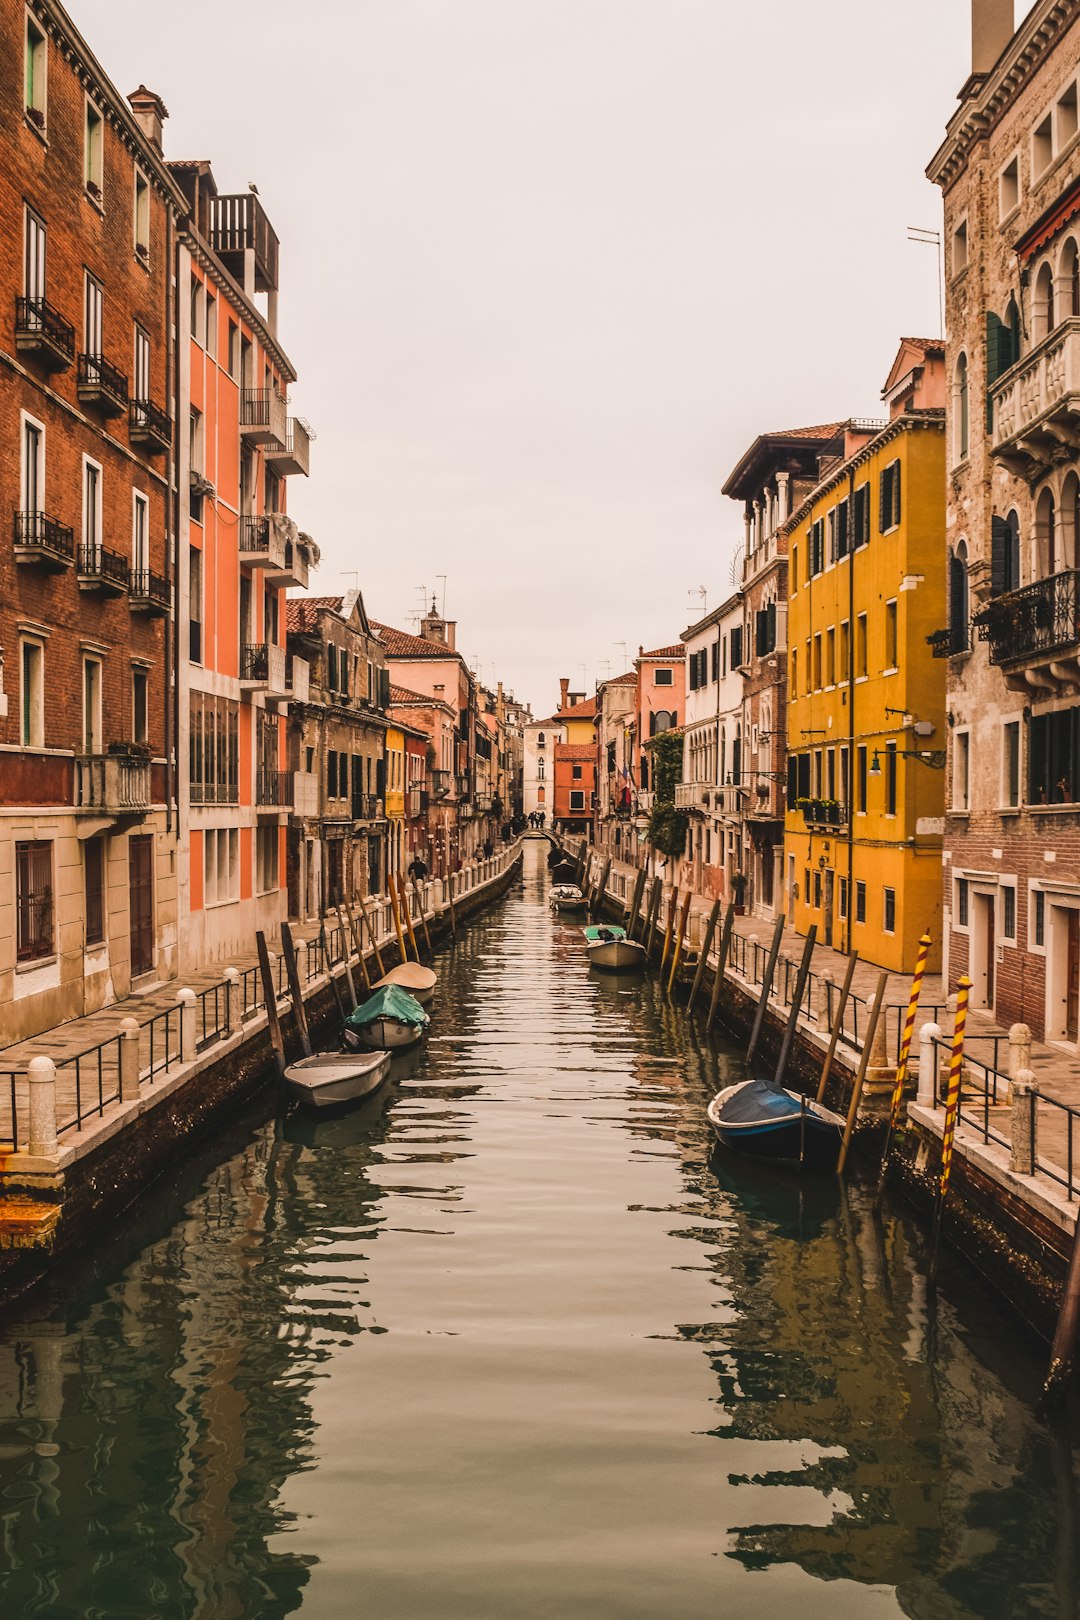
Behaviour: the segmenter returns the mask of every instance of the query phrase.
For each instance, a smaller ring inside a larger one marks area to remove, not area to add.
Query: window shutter
[[[879,532],[883,533],[888,526],[888,468],[883,468],[879,475]]]
[[[898,526],[901,520],[901,462],[897,459],[892,465],[892,484],[893,506],[892,523]]]
[[[986,324],[986,411],[987,432],[991,432],[993,428],[993,402],[991,391],[994,383],[1008,369],[1011,362],[1012,336],[1010,330],[1002,323],[994,312],[988,311],[985,318]]]
[[[789,756],[787,764],[787,805],[789,809],[794,808],[795,801],[798,796],[797,785],[797,760],[795,756]]]
[[[1008,581],[1008,549],[1010,536],[1007,522],[996,514],[991,521],[991,595],[1000,595],[1006,590]]]
[[[798,797],[810,797],[811,760],[809,753],[797,756],[798,772]]]
[[[776,647],[776,602],[771,602],[766,610],[766,638],[767,642],[766,651],[771,653]]]

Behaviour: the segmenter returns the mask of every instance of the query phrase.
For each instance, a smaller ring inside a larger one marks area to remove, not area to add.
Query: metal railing
[[[16,297],[16,341],[46,341],[60,354],[64,356],[68,365],[73,360],[75,351],[75,330],[45,298],[35,299]]]
[[[106,1106],[120,1099],[120,1054],[122,1036],[113,1036],[98,1045],[72,1057],[58,1061],[56,1065],[58,1086],[66,1070],[74,1077],[75,1112],[57,1124],[57,1137],[61,1136],[72,1130],[81,1130],[86,1120],[93,1117],[103,1117]]]
[[[129,589],[133,604],[137,605],[143,603],[167,610],[171,603],[171,588],[169,582],[148,569],[142,569],[131,572]]]
[[[256,805],[262,807],[282,808],[292,806],[294,772],[275,769],[259,769],[256,776]]]
[[[79,544],[77,573],[84,579],[96,579],[126,590],[130,581],[130,566],[126,558],[99,545]]]
[[[1080,571],[1067,570],[1017,590],[995,597],[972,619],[980,639],[989,642],[989,662],[998,664],[1075,645],[1080,639],[1080,618],[1078,614],[1078,582]]]
[[[13,516],[13,538],[16,548],[27,550],[31,548],[69,563],[74,560],[74,543],[73,530],[56,519],[40,511],[16,511]]]
[[[201,1051],[232,1033],[229,1015],[228,981],[220,981],[196,993],[196,1050]]]
[[[141,1035],[148,1045],[147,1063],[140,1065],[140,1077],[151,1082],[181,1061],[181,1009],[178,1005],[165,1009],[151,1018],[141,1029]]]
[[[81,353],[78,358],[78,390],[85,392],[100,392],[106,396],[126,411],[129,405],[128,378],[100,354]]]
[[[166,446],[170,445],[172,434],[172,425],[168,414],[151,400],[146,398],[129,401],[129,428],[134,438],[152,438]]]

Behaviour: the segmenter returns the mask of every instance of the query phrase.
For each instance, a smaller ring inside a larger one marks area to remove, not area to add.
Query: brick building
[[[442,697],[436,698],[393,683],[390,687],[390,714],[403,731],[406,741],[408,784],[406,812],[410,856],[419,852],[433,876],[443,877],[454,868],[447,864],[449,853],[457,847],[457,815],[453,787],[458,725],[457,710]],[[420,752],[410,738],[423,736],[423,771],[414,757]],[[415,810],[419,794],[419,815]]]
[[[1039,1036],[1077,1048],[1080,1038],[1080,616],[1078,612],[1080,492],[1076,461],[1080,430],[1075,368],[1080,361],[1080,4],[1075,0],[1038,0],[1014,35],[1011,0],[974,0],[972,70],[928,174],[943,190],[945,227],[949,394],[947,410],[949,613],[935,642],[947,658],[948,764],[944,902],[949,978],[970,974],[974,1005],[992,1010],[1000,1023],[1025,1020]]]
[[[175,534],[171,266],[180,197],[155,143],[161,104],[144,89],[124,101],[60,8],[46,0],[0,0],[0,215],[7,225],[0,237],[0,475],[12,540],[0,556],[0,996],[5,1038],[15,1039],[106,1004],[139,983],[174,974],[177,964],[175,719],[168,673],[176,654],[170,612]]]

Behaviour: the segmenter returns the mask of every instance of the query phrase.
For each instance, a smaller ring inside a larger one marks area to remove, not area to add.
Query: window
[[[204,898],[206,906],[224,904],[239,898],[239,863],[238,830],[234,828],[208,829],[204,835]]]
[[[1077,133],[1078,121],[1077,85],[1074,80],[1062,94],[1058,100],[1055,110],[1055,129],[1056,151],[1061,152]]]
[[[895,907],[895,890],[890,887],[883,887],[883,931],[890,934],[895,933],[896,912]]]
[[[841,920],[846,919],[848,914],[848,879],[841,877],[838,884],[838,915]]]
[[[540,732],[537,737],[537,746],[541,748],[545,746],[546,742],[546,738],[544,733]]]
[[[967,548],[965,540],[960,540],[949,555],[949,627],[948,650],[953,655],[969,649],[969,605],[967,559]]]
[[[54,952],[53,927],[52,843],[44,841],[16,842],[17,958],[18,962],[31,962],[52,956]]]
[[[895,671],[898,667],[898,643],[897,602],[893,600],[886,603],[885,610],[885,671]]]
[[[102,753],[101,724],[102,665],[98,658],[84,657],[82,663],[82,724],[83,752],[91,756]]]
[[[864,744],[857,747],[856,760],[857,812],[865,814],[867,809],[867,748]]]
[[[1035,804],[1073,803],[1080,799],[1080,708],[1074,707],[1052,713],[1034,715],[1030,722],[1028,734],[1028,802]]]
[[[797,649],[792,649],[790,660],[790,691],[793,698],[798,695],[798,658]]]
[[[205,312],[203,284],[198,277],[193,275],[191,279],[190,296],[190,326],[192,340],[201,345],[205,342]]]
[[[789,585],[789,596],[794,597],[798,589],[798,565],[799,551],[797,545],[792,545],[790,555],[791,559]]]
[[[969,259],[968,238],[968,227],[966,217],[954,229],[952,239],[951,266],[951,274],[956,277],[967,268]]]
[[[27,206],[24,211],[23,291],[27,299],[37,303],[46,296],[46,227],[40,217]]]
[[[852,545],[853,549],[868,543],[870,538],[870,485],[866,483],[857,487],[854,492],[854,503]]]
[[[582,780],[583,770],[581,765],[572,765],[572,780]]]
[[[1020,722],[1006,722],[1003,726],[1003,805],[1008,808],[1017,808],[1020,802]]]
[[[825,685],[830,688],[834,686],[836,681],[836,637],[834,628],[830,627],[826,632],[825,655]]]
[[[776,604],[773,602],[755,613],[755,651],[758,656],[765,656],[776,649]]]
[[[537,761],[537,778],[540,782],[545,780],[545,760],[543,756],[540,756]]]
[[[895,460],[882,469],[879,478],[879,531],[883,534],[898,526],[901,519],[901,469],[899,460]]]
[[[144,668],[133,668],[132,673],[132,740],[139,743],[145,743],[148,739],[148,690],[149,680],[148,671]]]
[[[1018,589],[1020,584],[1020,532],[1018,515],[1014,508],[1005,519],[995,515],[991,518],[991,594],[995,596]]]
[[[189,620],[190,624],[189,643],[189,657],[192,662],[202,664],[203,580],[203,564],[202,551],[192,545],[189,549]]]
[[[804,870],[803,896],[807,906],[811,905],[811,875],[810,870],[807,866]]]
[[[206,352],[209,357],[216,358],[217,350],[217,301],[207,288],[206,297]]]
[[[813,907],[820,909],[822,901],[822,878],[820,869],[815,869],[813,875]]]
[[[958,927],[967,928],[969,924],[969,884],[967,879],[956,879],[956,918]]]
[[[100,551],[102,515],[102,471],[98,464],[84,457],[83,464],[82,540],[83,552],[83,565],[89,569],[96,568]]]
[[[868,636],[867,631],[868,625],[867,614],[863,613],[857,616],[856,631],[856,678],[866,678],[868,671]]]
[[[961,353],[956,362],[954,386],[954,418],[955,432],[954,459],[958,462],[966,458],[969,452],[969,433],[970,429],[968,367],[966,354]]]
[[[730,632],[730,654],[729,667],[734,670],[740,667],[743,661],[742,654],[742,643],[743,635],[742,626],[736,626]]]
[[[41,513],[44,507],[45,479],[45,434],[43,425],[23,415],[22,422],[21,462],[20,474],[21,478],[20,504],[22,512],[32,516]],[[36,535],[36,525],[31,525],[31,533]]]
[[[91,357],[101,357],[102,348],[103,290],[100,282],[87,271],[84,276],[84,352]]]
[[[337,750],[330,749],[327,753],[327,792],[328,798],[333,799],[338,797],[338,781]]]
[[[150,195],[149,184],[140,171],[136,170],[134,178],[133,233],[134,246],[137,256],[144,261],[149,260],[150,228]]]
[[[21,682],[20,705],[20,740],[23,748],[42,748],[44,744],[44,647],[40,641],[24,638],[20,642],[20,670]]]
[[[886,743],[885,760],[886,815],[895,816],[897,812],[897,754],[895,741]]]
[[[1031,895],[1031,916],[1029,944],[1041,947],[1045,946],[1045,894],[1039,890],[1032,890]]]
[[[663,669],[659,668],[654,671],[653,683],[658,686],[671,686],[673,683],[673,671],[670,669]]]
[[[1019,205],[1020,195],[1019,162],[1015,155],[1001,172],[999,178],[999,220],[1003,223],[1010,217]]]
[[[808,534],[809,558],[809,573],[811,577],[815,576],[821,573],[824,567],[825,544],[824,533],[824,519],[818,519],[812,524]]]
[[[579,790],[577,792],[572,790],[569,795],[569,806],[571,811],[584,811],[584,792]]]
[[[133,399],[140,402],[149,400],[151,391],[150,384],[150,339],[146,330],[136,323],[134,329]]]
[[[812,663],[812,676],[813,690],[820,690],[822,683],[822,640],[821,633],[816,633],[813,638]]]
[[[845,620],[840,625],[838,678],[842,682],[849,680],[850,676],[850,629],[849,622]]]
[[[33,19],[27,14],[26,23],[24,104],[27,116],[36,129],[44,131],[46,119],[47,72],[47,46],[45,34]]]
[[[952,809],[959,812],[967,812],[970,808],[970,733],[966,730],[954,732],[953,749]]]
[[[855,921],[860,924],[866,924],[866,884],[864,880],[856,880],[855,887],[856,914]]]
[[[84,181],[87,192],[97,203],[102,197],[103,173],[103,121],[100,114],[88,99],[85,104],[84,156]]]
[[[1032,175],[1037,180],[1051,164],[1053,157],[1053,139],[1052,116],[1049,111],[1034,131],[1032,137]]]
[[[1001,895],[1001,931],[1003,940],[1016,944],[1016,889],[1014,885],[1007,885],[1003,884],[1000,891]]]
[[[235,379],[238,373],[239,359],[239,328],[233,320],[229,318],[228,325],[227,368],[230,376]]]
[[[279,885],[279,851],[280,839],[278,826],[271,824],[258,826],[256,837],[256,886],[258,892],[263,893],[276,889]]]
[[[102,943],[105,939],[104,852],[104,841],[100,836],[85,840],[83,845],[84,855],[84,882],[85,944],[89,946]]]

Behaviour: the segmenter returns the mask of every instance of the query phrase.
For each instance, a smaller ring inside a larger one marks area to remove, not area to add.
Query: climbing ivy
[[[681,730],[670,730],[658,734],[649,741],[650,773],[654,797],[646,834],[647,841],[662,854],[675,859],[685,851],[688,820],[687,814],[675,808],[675,788],[682,778],[683,752],[683,734]]]

